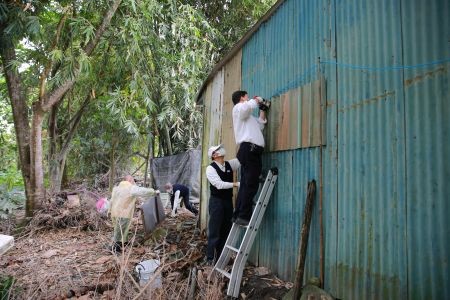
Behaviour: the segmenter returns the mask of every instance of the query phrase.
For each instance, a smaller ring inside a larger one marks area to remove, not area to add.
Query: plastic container
[[[149,280],[153,279],[149,286],[152,289],[162,288],[161,274],[156,275],[156,278],[152,279],[154,278],[156,269],[160,266],[160,261],[155,259],[150,259],[152,260],[147,260],[143,261],[136,265],[135,270],[136,273],[139,281],[140,286],[145,286],[148,282]]]

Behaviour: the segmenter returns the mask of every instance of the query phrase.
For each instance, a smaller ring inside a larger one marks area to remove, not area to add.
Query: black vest
[[[218,165],[218,164],[214,162],[210,164],[217,172],[222,181],[227,182],[233,182],[233,171],[230,164],[226,161],[225,162],[225,171],[222,171]],[[233,192],[233,188],[225,189],[218,189],[215,187],[210,183],[210,187],[211,195],[225,200],[231,200],[232,198]]]

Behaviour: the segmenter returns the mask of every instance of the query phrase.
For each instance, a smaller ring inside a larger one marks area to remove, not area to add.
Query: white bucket
[[[160,265],[160,261],[155,259],[150,259],[152,260],[147,260],[143,261],[136,265],[135,270],[136,273],[139,279],[139,282],[140,286],[145,286],[150,279],[154,280],[149,284],[150,288],[154,289],[158,288],[162,288],[161,275],[162,274],[158,274],[154,279],[152,278],[156,275],[154,274],[159,265]]]

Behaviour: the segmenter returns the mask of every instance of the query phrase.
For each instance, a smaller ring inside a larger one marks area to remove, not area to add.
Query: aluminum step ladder
[[[233,224],[227,239],[222,252],[211,273],[212,275],[216,271],[229,279],[227,295],[234,298],[238,298],[243,271],[246,262],[254,240],[264,215],[265,211],[278,176],[278,168],[271,168],[268,173],[252,214],[251,218],[247,226],[243,226],[233,223]],[[232,257],[234,260],[231,272],[226,269]],[[239,241],[244,229],[245,233],[241,241]]]

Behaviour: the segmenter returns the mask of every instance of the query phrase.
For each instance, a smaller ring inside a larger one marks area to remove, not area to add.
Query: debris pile
[[[111,252],[111,240],[113,227],[109,219],[96,213],[95,206],[81,201],[82,205],[69,208],[66,203],[60,204],[55,201],[44,209],[38,211],[28,227],[16,239],[15,246],[0,258],[0,279],[12,280],[6,292],[10,299],[212,299],[225,299],[227,282],[214,276],[209,276],[212,268],[203,264],[206,245],[206,236],[197,229],[197,218],[183,207],[175,218],[168,217],[149,235],[144,234],[141,213],[137,211],[132,221],[130,242],[121,253]],[[247,299],[280,299],[278,290],[287,290],[288,285],[267,272],[262,274],[260,268],[246,267],[240,298]],[[160,260],[160,265],[146,284],[142,285],[135,271],[137,265],[144,260]],[[161,278],[161,288],[156,288],[152,283],[157,277]],[[261,290],[258,286],[262,287],[266,296],[261,297]],[[166,209],[166,214],[170,216],[170,211]]]

